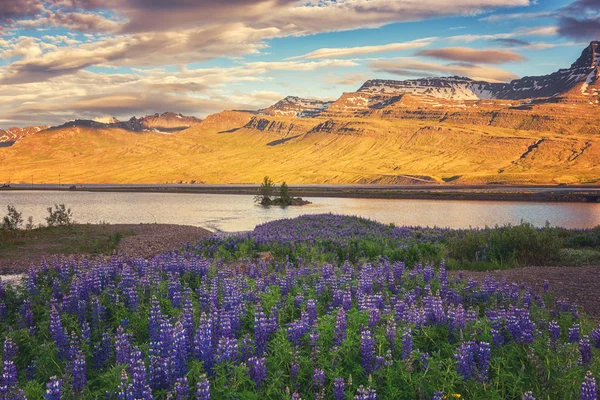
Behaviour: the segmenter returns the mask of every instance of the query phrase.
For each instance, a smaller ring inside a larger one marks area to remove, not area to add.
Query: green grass
[[[7,231],[0,231],[0,258],[25,258],[37,254],[102,254],[107,255],[112,254],[124,237],[134,235],[132,231],[113,232],[109,226],[99,225],[70,225],[72,226],[42,227],[29,230]]]

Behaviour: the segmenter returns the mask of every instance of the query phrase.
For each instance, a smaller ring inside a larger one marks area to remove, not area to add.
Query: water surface
[[[264,207],[253,204],[253,196],[241,195],[159,193],[133,193],[46,191],[0,191],[0,217],[5,214],[7,204],[14,205],[23,212],[24,219],[31,215],[36,223],[43,223],[47,213],[46,208],[53,204],[63,203],[72,209],[76,221],[80,223],[164,223],[192,225],[230,232],[252,230],[255,225],[277,219],[295,217],[303,214],[332,213],[361,216],[386,223],[457,228],[480,227],[509,223],[518,223],[522,220],[540,227],[548,221],[551,225],[572,228],[586,228],[600,225],[600,203],[551,203],[425,200],[331,198],[306,198],[314,204],[300,207]]]

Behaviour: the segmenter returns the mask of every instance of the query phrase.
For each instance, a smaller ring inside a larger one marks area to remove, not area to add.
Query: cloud
[[[482,80],[492,82],[506,82],[519,77],[507,71],[498,68],[466,63],[440,64],[436,63],[424,62],[409,58],[399,58],[401,59],[373,61],[370,65],[375,71],[404,76],[417,76],[421,77],[428,76],[437,76],[452,75],[465,76],[477,80]]]
[[[596,0],[578,0],[560,9],[558,33],[563,36],[577,39],[590,40],[598,40],[600,37],[600,3]]]
[[[530,42],[524,40],[512,38],[495,38],[497,39],[492,39],[492,41],[506,47],[517,47],[526,46],[530,45]]]
[[[72,13],[53,12],[47,11],[44,17],[40,17],[33,19],[22,20],[17,22],[16,26],[21,28],[36,29],[51,26],[55,27],[62,26],[70,30],[80,32],[109,33],[116,33],[120,27],[119,23],[98,14],[72,12]]]
[[[463,47],[451,47],[449,48],[422,50],[416,53],[418,54],[416,55],[436,58],[446,60],[474,63],[495,64],[527,60],[526,58],[514,52],[503,50],[480,50]]]
[[[19,19],[32,16],[43,10],[43,6],[40,0],[2,0],[0,3],[0,23],[5,22],[9,22],[14,19]]]
[[[329,74],[325,77],[325,81],[330,84],[337,85],[354,85],[362,83],[368,79],[364,73],[348,73],[340,76],[339,75]]]
[[[543,12],[517,13],[503,14],[496,14],[485,17],[479,18],[479,21],[486,22],[504,22],[510,20],[530,20],[536,18],[552,17],[557,15],[555,11],[545,11]]]
[[[384,52],[398,51],[414,49],[426,46],[432,43],[437,38],[425,38],[412,41],[379,45],[354,47],[338,48],[323,48],[310,52],[306,54],[289,58],[289,60],[298,59],[319,59],[336,58],[349,57],[368,54]]]

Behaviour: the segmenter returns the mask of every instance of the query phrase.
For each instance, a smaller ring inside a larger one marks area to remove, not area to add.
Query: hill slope
[[[335,103],[288,97],[268,108],[254,112],[226,111],[212,115],[203,120],[167,113],[124,121],[75,121],[20,138],[12,146],[0,148],[0,182],[11,176],[14,182],[57,182],[60,174],[64,183],[161,183],[166,182],[257,183],[266,175],[292,183],[491,183],[596,183],[600,178],[600,128],[597,119],[600,84],[598,42],[592,42],[572,66],[542,77],[527,77],[504,84],[476,82],[466,78],[429,78],[406,81],[368,80],[357,92],[344,93]]]

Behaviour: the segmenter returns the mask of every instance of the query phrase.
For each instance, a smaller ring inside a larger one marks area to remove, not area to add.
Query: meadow
[[[448,270],[461,264],[484,269],[493,264],[508,268],[543,257],[559,260],[563,249],[592,251],[599,242],[597,230],[569,231],[553,228],[534,228],[528,225],[469,231],[455,231],[385,225],[359,218],[323,215],[271,222],[243,235],[214,237],[147,260],[114,258],[104,261],[53,261],[31,269],[21,284],[0,286],[0,327],[3,340],[0,398],[9,399],[349,399],[597,399],[600,364],[600,326],[580,312],[576,305],[554,297],[549,287],[538,293],[525,286],[488,278],[481,282],[449,277]]]

